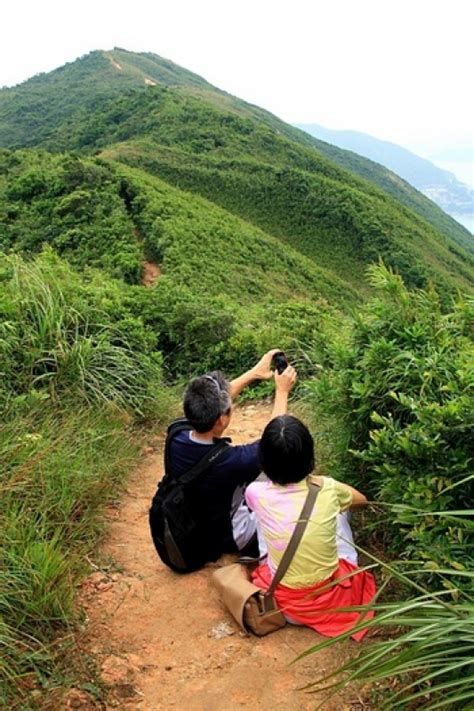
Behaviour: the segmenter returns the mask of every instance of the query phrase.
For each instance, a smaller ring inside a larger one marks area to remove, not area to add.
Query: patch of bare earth
[[[122,70],[122,67],[111,55],[107,54],[106,56],[114,67],[115,68],[119,70]]]
[[[145,261],[142,266],[142,285],[149,287],[153,287],[161,275],[161,271],[159,266],[155,263],[147,261]]]
[[[107,533],[100,550],[100,560],[113,559],[115,572],[94,572],[82,585],[82,600],[88,619],[85,647],[97,660],[104,682],[111,688],[107,708],[139,709],[143,711],[170,709],[217,711],[246,708],[253,711],[299,711],[313,709],[325,698],[297,690],[310,681],[318,679],[335,665],[344,661],[356,650],[355,643],[347,642],[291,665],[296,656],[323,638],[310,629],[290,626],[261,639],[243,634],[222,605],[210,579],[213,568],[230,561],[222,560],[194,574],[179,576],[165,567],[157,556],[149,535],[148,510],[157,482],[162,475],[161,439],[145,450],[143,462],[131,476],[126,494],[118,507],[109,509]],[[235,411],[230,433],[235,443],[247,442],[258,437],[269,416],[269,406],[258,405],[239,408]],[[347,692],[324,704],[324,710],[362,709],[355,692]]]

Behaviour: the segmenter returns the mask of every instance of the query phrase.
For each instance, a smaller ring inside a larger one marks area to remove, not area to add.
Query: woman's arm
[[[275,384],[275,398],[270,420],[281,415],[287,414],[288,397],[296,381],[296,371],[293,366],[289,365],[280,375],[276,370],[274,374]]]
[[[365,506],[368,502],[364,494],[363,494],[356,489],[347,484],[341,484],[342,486],[350,491],[352,498],[352,502],[349,508],[352,509],[357,508],[361,506]]]

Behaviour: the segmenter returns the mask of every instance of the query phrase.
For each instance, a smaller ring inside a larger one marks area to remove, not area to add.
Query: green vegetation
[[[200,77],[152,53],[139,54],[116,48],[110,52],[96,51],[50,73],[39,75],[16,87],[2,90],[2,101],[0,111],[0,146],[15,148],[41,145],[51,150],[65,150],[68,136],[65,126],[77,128],[83,124],[91,125],[90,116],[110,100],[132,88],[142,88],[140,93],[143,98],[153,84],[170,89],[170,93],[185,99],[198,98],[209,108],[236,120],[243,119],[269,137],[279,136],[288,139],[293,151],[300,148],[314,157],[325,158],[328,165],[338,166],[369,181],[415,212],[436,229],[472,253],[474,249],[473,236],[424,196],[397,176],[376,163],[321,141],[285,123],[269,113],[215,88]],[[116,127],[121,121],[121,116],[115,113],[111,118]],[[292,165],[291,150],[286,157]],[[213,135],[206,132],[212,143]],[[100,136],[93,127],[96,138]]]
[[[104,157],[112,157],[143,168],[184,189],[195,191],[278,238],[286,245],[292,246],[363,293],[366,289],[364,277],[365,267],[380,256],[391,266],[399,271],[411,286],[425,286],[429,280],[434,281],[442,293],[449,293],[455,286],[464,289],[472,288],[473,258],[446,242],[425,224],[380,195],[368,195],[362,190],[325,175],[314,175],[298,169],[281,168],[259,164],[254,161],[230,160],[209,161],[177,151],[158,148],[148,143],[124,144],[104,152]]]
[[[415,580],[420,571],[413,572],[408,566],[389,564],[378,561],[385,578],[384,588],[393,580],[407,592],[404,601],[376,603],[372,606],[376,613],[375,618],[358,626],[382,633],[384,638],[364,646],[360,652],[341,667],[333,670],[309,685],[312,691],[327,691],[326,700],[349,683],[359,682],[367,689],[367,684],[373,684],[371,698],[376,708],[400,709],[420,708],[426,711],[442,708],[459,710],[469,708],[474,698],[474,670],[473,661],[474,639],[474,607],[472,599],[461,587],[451,584],[449,590],[445,589],[444,580],[450,576],[460,577],[457,570],[448,568],[440,572],[440,586],[428,588]],[[305,652],[303,656],[321,651],[348,637],[347,633],[339,638],[332,638],[316,645]],[[468,580],[474,578],[474,573],[470,571],[464,574]],[[474,509],[464,514],[474,516]],[[324,708],[324,702],[317,708]]]
[[[11,705],[15,688],[22,708],[31,683],[47,688],[57,683],[55,669],[62,655],[51,646],[59,633],[74,628],[73,590],[100,529],[101,507],[115,495],[137,451],[136,430],[167,419],[172,406],[169,385],[218,365],[231,376],[249,367],[263,351],[278,343],[297,366],[307,402],[317,422],[320,454],[329,473],[361,487],[384,506],[384,529],[376,522],[364,533],[409,567],[407,594],[434,595],[434,604],[416,618],[416,640],[430,646],[429,625],[448,619],[447,648],[455,650],[460,635],[473,635],[463,624],[472,589],[472,477],[473,443],[472,320],[473,257],[460,246],[465,238],[447,217],[387,171],[315,141],[268,114],[213,88],[202,79],[158,57],[117,50],[97,53],[2,93],[0,119],[0,221],[0,404],[5,414],[0,428],[1,486],[0,523],[0,640],[7,650],[0,663],[0,705]],[[411,626],[411,611],[381,601],[380,618]],[[160,265],[160,279],[151,289],[141,284],[146,260]],[[418,684],[429,660],[413,656],[408,682]],[[410,649],[411,638],[405,634],[386,654]],[[437,667],[444,694],[453,678],[445,667]],[[379,674],[398,674],[387,662]],[[450,625],[453,618],[461,620],[459,630]],[[372,266],[382,257],[386,266]]]
[[[121,199],[119,182],[109,167],[96,161],[81,160],[71,155],[54,156],[45,152],[21,151],[17,152],[1,151],[0,159],[0,248],[28,254],[40,251],[44,244],[48,244],[73,264],[80,267],[99,266],[108,270],[110,274],[122,278],[131,283],[139,283],[142,267],[142,248],[133,230],[134,226]]]
[[[79,576],[88,569],[84,558],[93,548],[100,525],[100,514],[105,504],[116,496],[138,450],[138,437],[132,438],[133,418],[167,418],[171,399],[161,382],[161,355],[153,351],[142,323],[119,315],[106,305],[114,296],[117,305],[123,286],[103,283],[98,276],[83,280],[64,262],[49,251],[30,262],[2,255],[0,281],[0,403],[3,414],[0,436],[1,487],[0,525],[0,637],[4,650],[0,667],[0,706],[10,707],[15,697],[19,704],[32,686],[47,688],[58,683],[54,675],[64,649],[51,646],[59,631],[75,622],[74,591]]]
[[[326,469],[359,487],[380,505],[382,516],[367,532],[368,557],[380,565],[384,577],[381,593],[393,578],[397,583],[396,602],[376,602],[377,618],[361,626],[389,628],[390,636],[367,646],[358,656],[316,683],[313,687],[336,690],[353,680],[374,682],[394,678],[398,684],[385,687],[384,697],[376,702],[386,708],[441,708],[466,709],[474,698],[473,654],[474,532],[474,476],[472,472],[474,445],[473,331],[474,303],[469,299],[457,301],[448,312],[442,310],[435,290],[409,292],[399,277],[382,265],[371,269],[371,281],[380,293],[359,312],[346,336],[334,338],[327,348],[320,377],[307,383],[307,398],[314,410]],[[376,541],[393,560],[384,563],[370,553]],[[318,651],[332,644],[334,640],[316,645],[308,653]],[[318,347],[307,355],[322,360]]]
[[[474,305],[472,300],[459,300],[449,312],[443,312],[435,291],[408,291],[399,277],[382,266],[371,269],[372,283],[382,292],[359,312],[350,335],[343,344],[340,339],[332,344],[332,360],[318,379],[308,384],[308,396],[319,414],[320,426],[329,433],[334,444],[329,465],[349,479],[375,500],[398,506],[390,515],[390,533],[385,541],[393,552],[422,559],[428,570],[452,565],[461,571],[474,567],[473,551],[467,540],[472,534],[472,523],[461,517],[450,520],[444,512],[467,509],[474,498],[474,480],[471,475],[474,450],[473,332]]]
[[[244,118],[164,87],[152,87],[145,91],[132,90],[103,103],[78,121],[76,117],[61,124],[45,145],[53,148],[95,151],[105,148],[102,157],[121,160],[150,172],[183,189],[196,192],[280,239],[360,289],[366,264],[381,256],[402,274],[410,285],[424,286],[430,278],[443,290],[471,285],[474,260],[453,242],[369,183],[337,167],[312,149],[304,147],[249,118]]]

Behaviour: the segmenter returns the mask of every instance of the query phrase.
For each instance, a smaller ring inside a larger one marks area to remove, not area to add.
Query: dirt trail
[[[126,494],[118,507],[109,509],[107,534],[100,550],[100,561],[114,560],[107,572],[97,571],[87,578],[83,586],[82,600],[88,616],[87,649],[97,659],[104,681],[112,687],[108,708],[139,709],[143,711],[170,709],[205,711],[229,711],[244,708],[254,711],[299,711],[313,708],[323,699],[296,689],[319,677],[337,662],[341,662],[356,650],[354,643],[344,643],[290,666],[296,655],[322,639],[310,629],[289,626],[265,638],[248,637],[241,633],[221,604],[210,580],[211,571],[223,561],[188,576],[178,576],[167,569],[158,558],[150,540],[147,517],[150,501],[162,472],[161,440],[154,450],[147,448],[143,462],[131,476]],[[236,409],[230,433],[235,444],[258,437],[269,416],[269,406],[257,405]],[[324,705],[328,711],[362,708],[355,693],[349,692]]]
[[[142,280],[142,285],[149,287],[153,287],[161,275],[161,271],[160,266],[156,264],[148,261],[144,261],[142,267],[143,271]]]

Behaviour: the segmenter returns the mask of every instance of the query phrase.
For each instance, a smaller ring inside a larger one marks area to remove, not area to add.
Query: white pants
[[[336,542],[338,557],[340,559],[344,559],[357,566],[358,564],[358,555],[354,545],[353,536],[350,524],[350,511],[337,514],[336,523]]]
[[[234,494],[232,504],[232,517],[233,538],[239,550],[243,550],[257,532],[260,555],[263,558],[267,553],[267,548],[261,531],[258,525],[255,513],[250,511],[243,499],[243,488],[238,488]]]

